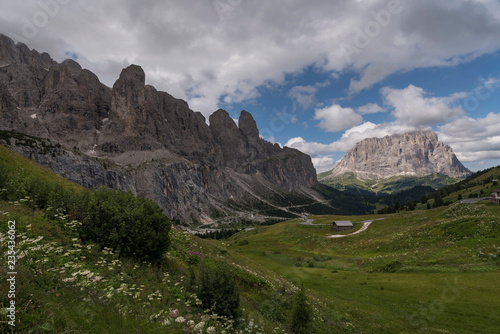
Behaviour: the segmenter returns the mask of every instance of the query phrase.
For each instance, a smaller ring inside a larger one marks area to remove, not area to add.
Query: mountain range
[[[131,65],[124,69],[112,88],[102,84],[97,76],[70,58],[58,64],[48,53],[40,53],[0,33],[0,142],[11,149],[45,166],[68,179],[91,189],[103,186],[124,190],[152,199],[174,220],[192,225],[226,222],[268,222],[274,219],[299,217],[311,214],[339,214],[370,213],[375,207],[339,190],[357,188],[371,191],[386,180],[400,184],[403,177],[405,186],[394,186],[392,190],[402,190],[414,185],[429,183],[424,178],[439,179],[433,184],[448,185],[471,173],[458,160],[449,146],[441,143],[434,132],[417,132],[364,140],[356,145],[333,170],[319,175],[320,182],[338,189],[333,189],[319,183],[311,158],[298,150],[270,143],[260,137],[256,122],[250,113],[243,110],[237,122],[223,109],[216,110],[207,121],[201,113],[191,110],[186,102],[146,84],[145,72],[140,66]],[[408,178],[418,179],[408,184]]]
[[[181,222],[206,224],[215,222],[218,218],[263,221],[272,217],[294,217],[310,213],[308,206],[321,207],[321,212],[331,212],[334,207],[312,188],[318,186],[316,173],[310,157],[297,150],[268,142],[260,138],[256,123],[250,113],[242,111],[237,124],[225,110],[218,110],[210,116],[208,125],[203,114],[191,110],[186,102],[145,84],[145,73],[141,67],[132,65],[124,69],[112,87],[108,87],[100,82],[97,76],[70,59],[57,64],[48,53],[40,53],[21,43],[15,44],[8,36],[0,35],[0,131],[5,145],[67,178],[92,189],[102,186],[126,190],[152,199],[160,205],[168,216]]]

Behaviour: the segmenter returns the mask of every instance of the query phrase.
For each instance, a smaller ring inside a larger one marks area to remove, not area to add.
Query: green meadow
[[[323,315],[317,326],[324,332],[346,331],[350,332],[383,333],[417,332],[434,333],[496,333],[500,322],[500,275],[499,269],[500,239],[500,206],[488,204],[456,204],[449,207],[435,210],[396,214],[373,222],[367,230],[358,234],[340,238],[325,238],[332,234],[347,234],[353,231],[339,233],[331,230],[330,226],[314,226],[301,225],[299,220],[293,220],[239,234],[233,237],[230,250],[246,256],[296,284],[304,284]],[[357,222],[380,217],[358,216],[353,217],[321,216],[316,218],[314,223],[323,224],[337,220],[351,220],[356,228],[360,226]]]

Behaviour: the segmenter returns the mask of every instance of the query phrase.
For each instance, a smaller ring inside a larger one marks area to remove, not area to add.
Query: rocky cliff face
[[[315,170],[309,156],[291,148],[281,148],[261,139],[255,121],[250,113],[242,110],[238,127],[225,110],[219,110],[210,116],[210,127],[202,115],[190,110],[186,102],[145,84],[145,73],[139,66],[132,65],[124,70],[112,88],[103,85],[95,75],[70,59],[58,64],[46,53],[41,54],[0,34],[0,130],[22,133],[63,145],[58,154],[41,154],[36,147],[23,146],[20,140],[9,140],[11,148],[76,182],[92,188],[104,185],[131,191],[151,198],[161,205],[170,217],[188,222],[194,220],[208,223],[212,221],[210,214],[214,209],[233,215],[234,210],[226,206],[226,202],[251,199],[266,202],[257,189],[271,189],[275,191],[311,193],[309,189],[317,183]]]
[[[350,150],[326,178],[329,179],[341,176],[347,173],[353,173],[357,178],[373,180],[384,179],[396,176],[423,176],[440,173],[455,178],[463,178],[469,175],[470,171],[464,167],[454,154],[450,146],[438,141],[438,137],[436,133],[429,131],[417,131],[408,133],[389,136],[382,138],[370,138],[357,143],[355,147]]]

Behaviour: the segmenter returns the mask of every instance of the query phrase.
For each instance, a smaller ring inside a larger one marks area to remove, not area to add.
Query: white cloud
[[[343,152],[350,150],[353,147],[359,142],[368,138],[381,138],[385,136],[417,130],[416,128],[399,124],[395,122],[389,123],[375,124],[371,122],[365,122],[365,123],[347,130],[344,133],[340,139],[331,145],[336,151]]]
[[[254,1],[223,1],[227,6],[223,14],[214,7],[214,1],[160,1],[106,0],[95,2],[87,0],[73,1],[58,7],[48,21],[27,38],[22,32],[25,22],[32,22],[35,14],[44,12],[39,0],[4,1],[0,15],[0,31],[24,41],[32,48],[48,52],[60,62],[67,52],[77,53],[84,61],[84,66],[95,72],[107,84],[111,86],[118,76],[121,68],[131,63],[139,64],[145,69],[148,83],[177,97],[187,99],[193,109],[202,111],[206,115],[217,109],[221,97],[230,102],[241,102],[259,95],[258,87],[270,82],[283,83],[286,74],[299,73],[305,68],[311,66],[330,73],[332,78],[351,70],[360,74],[360,78],[351,81],[350,92],[358,92],[375,84],[393,73],[437,66],[452,66],[500,49],[500,6],[497,1],[485,0],[401,1],[401,11],[390,15],[390,22],[379,21],[373,13],[387,12],[389,2],[382,0],[356,1],[302,0],[283,2],[258,0]],[[353,44],[359,31],[369,34],[369,41],[348,59],[339,45]],[[305,94],[301,103],[309,103]]]
[[[500,114],[491,113],[483,118],[473,119],[468,117],[464,117],[440,127],[439,130],[439,139],[452,146],[459,160],[467,162],[485,159],[496,159],[500,158],[500,129],[498,125],[500,122]]]
[[[493,88],[493,86],[498,86],[498,85],[500,82],[500,78],[497,78],[491,77],[487,79],[484,79],[483,83],[484,87],[489,88]]]
[[[313,105],[316,101],[316,95],[319,88],[323,88],[332,84],[329,80],[326,80],[322,82],[317,82],[316,84],[307,86],[300,86],[302,85],[292,87],[287,95],[290,97],[303,109],[307,109]]]
[[[332,153],[334,150],[331,145],[314,142],[307,142],[304,138],[300,137],[296,137],[288,140],[284,146],[297,149],[302,152],[312,156],[313,158],[319,156],[317,155]]]
[[[329,132],[335,132],[343,130],[354,126],[362,122],[363,119],[361,115],[357,114],[352,108],[344,108],[339,105],[334,104],[332,106],[320,109],[316,109],[314,117],[315,120],[320,120],[319,127]]]
[[[372,114],[386,111],[376,103],[370,103],[365,105],[364,105],[357,108],[357,112],[363,115],[364,114]]]
[[[290,91],[288,95],[289,96],[297,103],[299,104],[302,109],[307,109],[311,106],[313,105],[315,99],[315,95],[317,91],[317,88],[313,86],[294,86]]]
[[[418,127],[442,124],[465,115],[465,110],[461,107],[453,107],[452,103],[456,102],[459,98],[464,96],[461,94],[455,94],[449,97],[431,97],[426,94],[422,88],[410,85],[404,89],[394,89],[387,87],[382,88],[381,91],[386,104],[393,107],[392,115],[402,124]]]
[[[328,156],[324,156],[316,158],[312,158],[312,161],[317,173],[321,173],[333,169],[338,162],[331,156],[326,155]]]

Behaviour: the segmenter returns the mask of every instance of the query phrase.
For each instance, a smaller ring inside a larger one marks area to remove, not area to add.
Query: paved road
[[[474,198],[461,200],[460,203],[465,204],[469,204],[476,203],[483,200],[486,200],[490,197],[482,197],[478,198]]]
[[[305,218],[301,218],[305,221],[299,224],[304,225],[310,225],[319,226],[323,226],[332,225],[330,224],[313,224],[314,220],[313,219]]]

